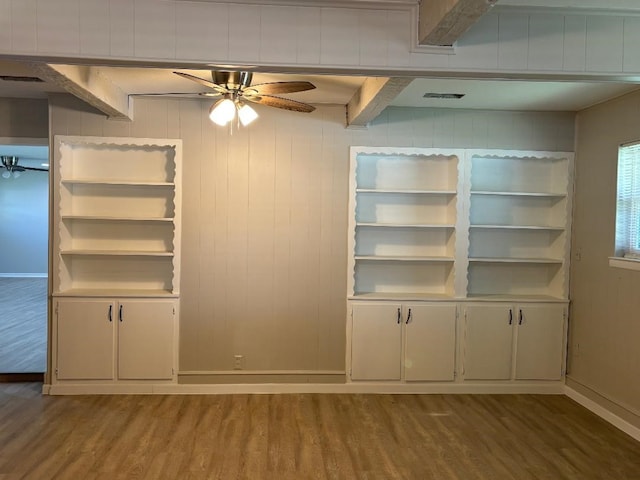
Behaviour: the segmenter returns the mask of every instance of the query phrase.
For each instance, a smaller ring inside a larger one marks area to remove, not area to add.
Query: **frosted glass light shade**
[[[253,108],[246,104],[241,104],[243,105],[238,104],[238,113],[239,119],[242,125],[245,126],[249,125],[253,121],[258,118],[258,114]]]
[[[219,101],[211,107],[209,114],[209,118],[216,124],[221,126],[225,126],[229,122],[234,119],[236,109],[234,103],[231,99],[226,98]]]
[[[12,173],[7,170],[6,170],[2,173],[2,177],[6,179],[10,178]]]

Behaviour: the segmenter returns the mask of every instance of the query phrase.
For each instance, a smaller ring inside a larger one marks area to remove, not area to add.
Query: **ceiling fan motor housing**
[[[18,166],[18,157],[12,156],[3,156],[1,157],[2,165],[10,171],[14,168]]]
[[[252,77],[252,73],[244,71],[212,71],[212,79],[215,84],[221,85],[230,90],[241,90],[251,85]]]

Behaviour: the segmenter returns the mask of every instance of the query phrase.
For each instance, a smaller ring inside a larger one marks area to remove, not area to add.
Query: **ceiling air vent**
[[[4,81],[23,82],[34,82],[38,83],[40,82],[44,82],[43,80],[37,77],[23,76],[0,75],[0,80]]]
[[[422,96],[425,98],[444,99],[460,99],[465,96],[465,94],[455,93],[434,93],[428,92],[430,93],[426,93]]]

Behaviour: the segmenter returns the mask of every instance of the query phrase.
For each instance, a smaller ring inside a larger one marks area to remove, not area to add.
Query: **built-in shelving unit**
[[[80,392],[84,393],[149,392],[153,383],[174,383],[177,378],[177,342],[180,280],[181,140],[56,136],[53,152],[53,269],[52,380],[51,393]]]
[[[54,239],[54,295],[103,295],[104,291],[131,291],[147,296],[175,296],[179,295],[180,207],[180,141],[148,139],[132,139],[85,137],[56,137],[55,154],[56,207],[54,211],[57,234]]]
[[[459,156],[454,152],[431,151],[425,154],[417,149],[399,149],[390,154],[372,149],[363,148],[354,153],[352,160],[352,190],[351,205],[353,214],[351,220],[351,292],[357,296],[408,295],[422,297],[439,296],[454,297],[456,224],[458,220]]]
[[[562,388],[566,344],[572,153],[467,149],[387,148],[352,147],[351,158],[347,340],[346,364],[349,382],[391,382],[413,391],[416,382],[446,385],[445,389],[460,388],[464,391],[488,391],[494,384],[496,391],[550,388],[555,392]]]
[[[469,171],[469,235],[467,296],[475,298],[490,295],[542,296],[551,299],[563,299],[567,297],[566,276],[566,266],[568,247],[568,229],[570,213],[569,191],[570,155],[551,152],[519,152],[469,151],[467,159]]]

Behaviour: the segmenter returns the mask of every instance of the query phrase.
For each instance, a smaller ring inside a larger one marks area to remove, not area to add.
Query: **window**
[[[619,148],[618,163],[617,190],[616,224],[615,256],[633,260],[640,260],[640,142],[623,145]]]

